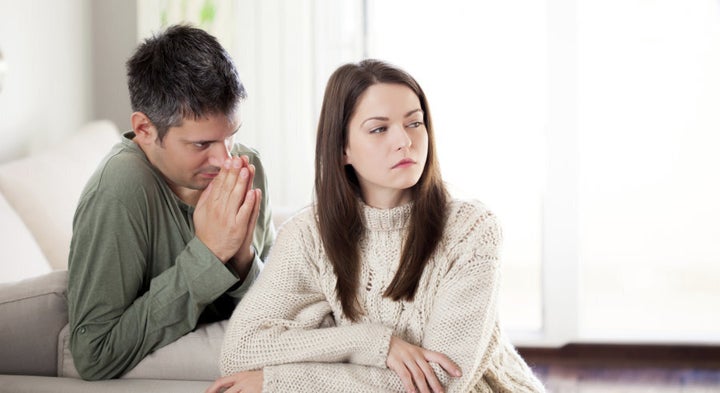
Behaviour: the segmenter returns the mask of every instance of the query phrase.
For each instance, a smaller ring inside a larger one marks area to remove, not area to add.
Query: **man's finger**
[[[249,188],[247,185],[247,180],[249,176],[249,169],[243,166],[239,171],[232,188],[229,190],[229,194],[226,203],[227,203],[227,207],[232,214],[237,214],[245,200],[245,196]]]
[[[226,165],[229,169],[230,160],[226,160],[219,169],[217,176],[212,180],[210,184],[214,184],[214,189],[209,196],[210,201],[217,201],[223,196],[221,191],[227,175]]]
[[[258,203],[256,199],[256,194],[254,190],[249,190],[245,195],[244,201],[236,215],[236,222],[242,223],[249,222],[251,218],[256,203]]]
[[[205,204],[210,195],[211,195],[213,186],[213,182],[210,182],[203,192],[202,192],[198,201],[196,205],[196,210]]]
[[[235,206],[235,202],[232,198],[232,194],[238,182],[238,177],[240,177],[244,168],[241,160],[237,158],[234,158],[230,160],[229,168],[227,162],[227,160],[223,168],[226,173],[226,175],[222,184],[222,194],[220,199],[226,206],[230,206],[231,210]],[[243,189],[240,195],[245,194]]]
[[[254,186],[254,180],[256,169],[254,165],[252,164],[248,164],[248,166],[247,166],[250,172],[250,176],[248,180],[249,188],[253,188]]]
[[[259,189],[254,189],[250,191],[255,192],[255,203],[252,216],[251,221],[248,226],[248,231],[253,232],[257,222],[262,201],[262,191]]]

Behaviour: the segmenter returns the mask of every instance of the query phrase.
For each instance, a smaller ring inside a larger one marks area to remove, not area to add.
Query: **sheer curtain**
[[[238,138],[261,151],[268,174],[273,208],[289,211],[295,210],[310,203],[312,199],[314,172],[315,131],[326,80],[338,65],[350,61],[357,61],[362,55],[362,3],[358,1],[310,0],[286,1],[280,0],[249,0],[236,3],[236,38],[233,54],[250,96],[242,108],[244,123]]]
[[[138,1],[138,34],[141,39],[169,24],[187,22],[204,29],[216,36],[232,55],[248,93],[248,99],[241,105],[242,125],[237,140],[258,150],[266,168],[273,208],[282,213],[289,213],[309,204],[312,199],[314,171],[314,145],[316,124],[326,80],[338,65],[361,58],[363,47],[363,5],[361,0],[242,0],[166,0]]]

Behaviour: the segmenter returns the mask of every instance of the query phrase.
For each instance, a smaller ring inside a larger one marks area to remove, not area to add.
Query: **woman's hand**
[[[263,382],[263,370],[258,371],[249,371],[241,372],[217,379],[204,393],[220,393],[221,391],[227,393],[235,393],[239,392],[246,393],[261,393]]]
[[[392,335],[391,339],[386,363],[389,369],[393,370],[400,378],[408,393],[414,393],[418,391],[422,393],[442,393],[444,390],[433,370],[430,366],[428,362],[433,362],[439,365],[452,376],[458,377],[462,375],[458,366],[444,354],[424,349],[424,348],[411,344]]]

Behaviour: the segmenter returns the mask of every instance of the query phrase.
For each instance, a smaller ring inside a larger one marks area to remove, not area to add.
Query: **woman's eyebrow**
[[[361,126],[367,122],[371,120],[389,121],[389,118],[380,116],[375,116],[365,119],[361,124]],[[409,117],[414,114],[419,112],[420,114],[425,113],[419,108],[411,110],[404,115],[405,118]]]

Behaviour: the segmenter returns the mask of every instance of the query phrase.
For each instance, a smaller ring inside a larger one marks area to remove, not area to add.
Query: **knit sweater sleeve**
[[[497,296],[500,278],[499,249],[502,240],[499,226],[494,215],[480,204],[463,203],[454,210],[455,217],[450,218],[446,230],[448,234],[448,263],[450,264],[444,277],[440,280],[436,298],[427,322],[421,346],[427,349],[444,353],[459,365],[463,373],[462,377],[456,378],[451,377],[436,365],[431,365],[448,392],[467,392],[489,367],[493,353],[499,346],[499,340],[497,316]]]
[[[265,267],[256,282],[235,310],[229,324],[221,352],[220,367],[224,375],[276,365],[303,362],[317,362],[324,363],[347,362],[369,366],[384,367],[392,330],[380,324],[369,323],[335,326],[331,308],[322,290],[320,280],[329,280],[328,272],[317,268],[319,241],[309,222],[313,218],[308,214],[304,214],[285,224],[280,230]]]

